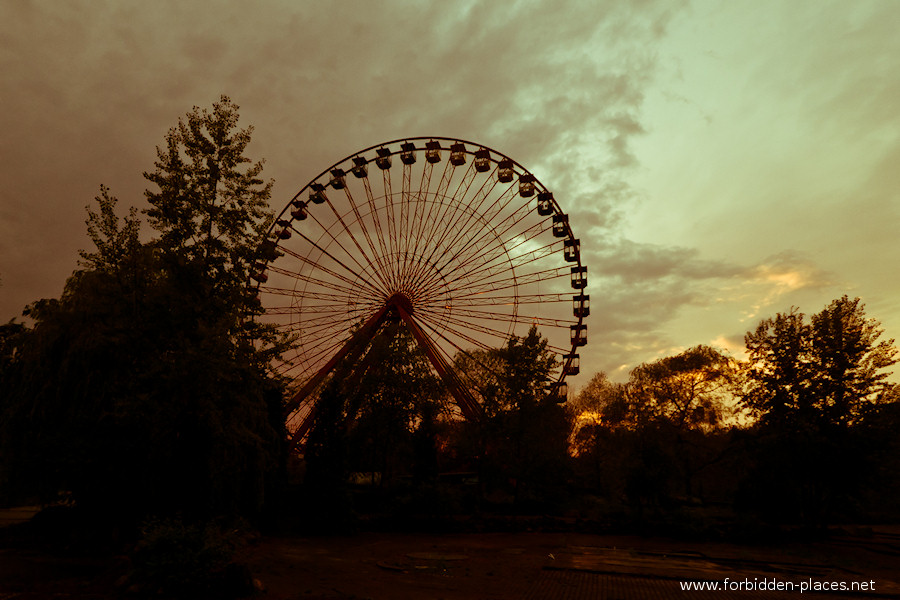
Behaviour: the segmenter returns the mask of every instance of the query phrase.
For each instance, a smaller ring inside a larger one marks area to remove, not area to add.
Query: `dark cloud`
[[[267,174],[276,179],[275,204],[285,201],[322,168],[362,147],[408,135],[446,135],[479,141],[510,155],[539,174],[572,210],[592,215],[592,227],[613,227],[616,206],[630,195],[621,170],[635,164],[628,140],[641,133],[639,114],[644,90],[654,73],[653,42],[661,36],[673,10],[671,3],[644,2],[639,10],[615,1],[599,3],[538,2],[502,3],[315,2],[255,5],[242,4],[82,2],[59,4],[16,2],[2,4],[4,99],[0,204],[0,308],[5,319],[18,314],[24,304],[39,297],[56,295],[75,264],[77,250],[89,243],[84,233],[84,209],[104,182],[127,205],[143,206],[141,172],[152,168],[154,149],[170,126],[194,105],[208,105],[224,92],[242,106],[243,120],[256,126],[251,155],[267,158]],[[580,190],[602,168],[595,195]]]
[[[728,263],[701,259],[696,249],[681,247],[668,247],[636,242],[625,239],[598,238],[583,244],[584,251],[602,276],[608,278],[612,277],[624,282],[643,281],[655,281],[669,278],[689,280],[704,280],[714,278],[734,277],[742,273],[745,269]]]
[[[242,122],[256,127],[249,155],[266,159],[266,175],[276,180],[273,202],[278,208],[323,168],[364,147],[405,136],[438,135],[474,140],[511,156],[539,177],[570,215],[590,270],[591,344],[582,351],[585,371],[617,371],[693,343],[740,342],[742,325],[796,305],[814,312],[831,296],[856,292],[852,283],[867,273],[875,314],[900,314],[888,266],[896,257],[896,232],[900,224],[897,55],[896,9],[892,3],[769,3],[763,8],[735,3],[713,9],[665,0],[574,2],[554,0],[507,2],[299,2],[133,3],[80,0],[66,3],[0,2],[0,71],[4,82],[0,145],[0,320],[14,317],[28,301],[59,294],[86,239],[83,212],[103,182],[127,205],[143,206],[144,178],[167,129],[194,105],[207,106],[224,92],[241,105]],[[645,205],[655,228],[638,241],[625,239],[636,210]],[[675,173],[659,187],[664,198],[644,198],[634,175],[661,178],[668,167]],[[664,105],[655,124],[645,116],[655,94],[690,109],[676,112]],[[675,70],[674,79],[660,85],[662,69]],[[672,82],[683,78],[697,89],[682,89]],[[663,158],[646,173],[652,155]],[[666,126],[663,140],[653,127]]]

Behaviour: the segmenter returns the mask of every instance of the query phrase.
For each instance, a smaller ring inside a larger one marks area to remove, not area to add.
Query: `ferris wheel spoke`
[[[433,319],[424,319],[420,317],[417,320],[423,327],[428,329],[432,334],[441,339],[456,350],[457,355],[461,354],[466,356],[488,370],[497,374],[494,369],[480,360],[470,352],[451,339],[444,333],[445,331],[452,332],[453,335],[471,346],[486,352],[490,352],[496,348],[485,343],[477,338],[467,334],[462,330],[449,328],[443,323],[434,321]],[[564,349],[548,345],[548,348],[555,352],[560,353],[567,352]],[[444,349],[443,354],[449,357],[449,353]]]
[[[405,256],[409,256],[411,251],[410,247],[410,243],[420,241],[424,219],[425,208],[429,206],[428,202],[434,163],[427,160],[424,164],[418,192],[415,198],[414,215],[413,227],[404,250]],[[404,261],[402,271],[407,267]]]
[[[502,224],[508,217],[498,223],[494,222],[509,206],[517,196],[515,188],[511,186],[505,190],[490,204],[481,212],[481,206],[483,202],[474,208],[473,212],[478,218],[470,221],[468,227],[460,232],[460,237],[474,236],[459,244],[453,243],[451,247],[458,245],[463,248],[467,247],[481,237],[490,234],[485,230],[484,223],[491,223],[491,229],[496,229],[497,224]],[[527,203],[514,210],[512,215],[520,214],[527,215],[530,211]]]
[[[380,250],[380,256],[384,257],[391,256],[384,238],[384,231],[379,216],[375,198],[368,174],[362,178],[368,205],[373,220],[375,233],[379,242]],[[392,283],[397,283],[395,282],[392,277]]]
[[[497,306],[515,303],[522,304],[572,303],[573,294],[533,294],[516,296],[514,295],[490,296],[480,295],[475,297],[461,298],[454,299],[454,303],[461,306]]]
[[[283,309],[279,308],[278,310],[294,311],[293,315],[298,309],[302,309],[301,322],[305,322],[307,315],[313,315],[328,314],[333,316],[337,321],[339,316],[343,320],[351,320],[358,315],[363,315],[376,310],[381,304],[374,301],[362,302],[358,303],[351,307],[347,307],[345,299],[342,304],[337,304],[333,302],[323,303],[312,303],[294,304]]]
[[[376,276],[382,285],[385,292],[390,288],[390,284],[384,279],[382,274],[377,267],[377,261],[373,263],[373,261],[366,253],[354,234],[335,207],[330,197],[325,196],[325,200],[341,227],[340,231],[351,241],[358,251],[362,259],[368,266],[374,276]],[[367,270],[352,254],[345,249],[340,241],[331,233],[330,228],[323,228],[327,234],[350,256],[352,260],[358,264],[363,271]]]
[[[294,294],[296,292],[292,289],[276,287],[272,286],[261,285],[258,287],[258,291],[260,294],[264,294],[276,296],[285,296],[292,297]]]
[[[528,252],[511,257],[507,256],[505,264],[497,264],[496,261],[503,258],[502,254],[485,261],[479,268],[465,272],[458,277],[450,280],[454,282],[461,278],[465,277],[469,278],[480,275],[493,273],[508,266],[517,269],[542,260],[548,258],[561,250],[562,240],[552,242]],[[511,249],[512,250],[528,241],[527,239]]]
[[[354,294],[356,290],[354,287],[341,285],[334,281],[322,279],[301,273],[277,267],[273,265],[269,267],[272,272],[285,276],[293,278],[294,280],[308,284],[312,284],[316,286],[320,289],[325,288],[332,290],[339,293],[348,294]]]
[[[470,344],[469,348],[464,348],[454,341],[450,339],[438,328],[436,328],[429,323],[419,321],[424,329],[428,329],[434,336],[442,340],[451,348],[456,351],[451,355],[447,348],[436,345],[447,363],[452,365],[458,365],[458,357],[465,356],[474,363],[490,371],[495,371],[473,353],[470,348],[474,347],[483,352],[489,352],[493,349],[473,339],[465,341]],[[456,371],[458,377],[468,382],[470,389],[475,389],[482,393],[479,387],[470,374],[464,370],[460,370],[457,366]]]
[[[568,332],[570,326],[577,323],[577,320],[558,319],[549,317],[520,315],[503,312],[465,309],[455,309],[454,314],[458,316],[481,319],[498,320],[510,320],[518,324],[531,324],[543,327],[551,327],[564,329]]]
[[[400,199],[400,213],[398,239],[401,245],[407,245],[410,236],[410,209],[414,207],[411,202],[411,189],[412,165],[404,162],[402,166],[401,194]]]
[[[484,226],[488,221],[478,214],[476,219],[471,219],[474,224],[482,227],[470,227],[469,232],[474,231],[474,236],[458,244],[459,250],[454,253],[445,253],[442,264],[438,265],[436,271],[441,273],[445,278],[448,273],[444,270],[451,264],[457,265],[450,272],[457,271],[468,265],[471,260],[483,259],[490,252],[496,252],[495,256],[503,256],[506,250],[503,239],[492,228]],[[492,246],[483,246],[480,244],[491,244],[485,240],[494,239]],[[519,220],[529,214],[526,209]],[[477,219],[481,219],[480,224]]]
[[[322,343],[317,339],[312,340],[315,350],[308,352],[296,355],[290,360],[284,363],[286,367],[281,374],[286,374],[297,368],[297,363],[300,363],[303,371],[307,371],[313,366],[324,363],[327,359],[335,354],[343,345],[346,341],[346,337],[337,339],[333,337],[326,340],[326,343]]]
[[[347,199],[352,211],[356,218],[356,220],[372,254],[372,259],[360,248],[360,251],[370,266],[382,275],[384,282],[389,289],[391,285],[390,281],[391,277],[389,273],[384,271],[382,263],[377,257],[381,256],[373,243],[366,224],[352,195],[350,185],[344,185],[343,188]]]
[[[460,252],[446,260],[445,265],[453,261],[461,265],[466,264],[472,258],[488,252],[504,249],[507,253],[512,249],[506,247],[505,240],[516,240],[525,235],[529,240],[550,228],[542,222],[532,225],[518,234],[511,234],[510,230],[527,217],[530,211],[520,209],[506,217],[503,222],[511,221],[506,228],[499,231],[492,231],[492,236],[486,231],[477,232],[477,237],[469,240],[462,246]],[[481,248],[482,243],[489,244]]]
[[[337,309],[332,305],[321,305],[307,304],[302,307],[305,314],[327,314],[332,316],[336,316],[346,314],[346,310]],[[274,315],[294,315],[299,308],[295,305],[288,305],[284,306],[272,306],[267,309],[267,314]]]
[[[426,202],[428,206],[428,212],[419,223],[420,226],[415,234],[411,236],[413,244],[412,254],[417,257],[416,266],[404,265],[404,283],[409,283],[410,278],[408,275],[410,268],[414,271],[419,269],[427,244],[430,240],[430,236],[425,233],[426,227],[430,228],[432,224],[438,222],[438,216],[441,212],[440,202],[443,197],[455,171],[455,167],[449,161],[444,163],[440,181],[434,194],[428,193],[428,198],[434,198],[435,202]],[[434,212],[437,205],[437,213]]]
[[[373,312],[374,311],[357,311],[351,314],[343,313],[333,313],[330,319],[327,314],[319,313],[315,317],[307,316],[301,321],[293,321],[286,323],[274,324],[274,327],[287,332],[296,332],[299,336],[300,341],[307,342],[314,339],[331,341],[336,337],[344,336],[354,321],[359,320]]]
[[[307,291],[303,297],[312,300],[318,300],[326,302],[346,303],[347,298],[346,294],[341,294],[329,293],[318,291]],[[268,288],[264,290],[261,286],[260,291],[268,295],[294,297],[298,294],[295,290],[280,288]]]
[[[357,273],[341,262],[337,260],[325,251],[310,241],[311,245],[330,258],[350,273],[355,276],[355,280],[347,277],[325,266],[319,262],[313,261],[307,257],[294,252],[287,248],[279,248],[286,254],[298,260],[304,265],[308,265],[311,269],[320,271],[324,274],[328,275],[345,283],[352,287],[355,282],[362,282],[368,284],[368,282]],[[369,286],[373,293],[383,293],[379,289]]]
[[[444,341],[448,345],[453,348],[458,352],[465,352],[465,348],[451,339],[445,332],[451,332],[455,337],[480,350],[487,351],[495,349],[483,340],[469,335],[462,331],[447,328],[441,321],[430,318],[424,318],[420,315],[415,319],[434,336]],[[442,349],[444,355],[449,357],[449,353],[446,349]]]
[[[428,160],[424,164],[418,190],[414,198],[415,202],[413,209],[414,214],[413,223],[410,229],[410,234],[405,241],[404,252],[404,258],[400,269],[401,273],[406,273],[408,268],[410,256],[417,255],[418,245],[422,238],[422,234],[426,221],[426,209],[428,209],[428,217],[433,207],[430,203],[430,190],[434,163]]]
[[[439,253],[446,253],[448,249],[453,248],[452,243],[446,242],[453,231],[453,239],[458,238],[458,230],[462,228],[462,224],[480,221],[480,217],[476,211],[479,206],[470,206],[461,203],[466,200],[464,195],[458,199],[450,198],[440,198],[439,201],[444,210],[439,213],[428,233],[423,239],[427,241],[430,251],[424,261],[427,265],[434,264]],[[474,165],[472,165],[467,176],[475,174]]]
[[[506,270],[508,265],[512,264],[508,249],[500,243],[488,248],[481,248],[479,252],[473,253],[467,261],[456,261],[456,263],[448,263],[435,269],[436,273],[423,279],[423,288],[430,288],[436,285],[447,284],[454,284],[463,279],[468,279],[484,271],[500,269]],[[446,268],[452,264],[452,268]]]
[[[383,189],[384,193],[383,197],[385,204],[385,217],[387,221],[385,229],[385,233],[387,237],[390,256],[394,256],[398,251],[398,247],[396,241],[396,233],[394,229],[394,213],[391,169],[384,169],[382,172]]]
[[[543,223],[537,223],[509,238],[510,244],[504,243],[502,238],[496,238],[493,244],[482,248],[477,252],[473,250],[460,256],[457,261],[460,267],[467,265],[472,261],[484,256],[491,255],[495,261],[498,256],[508,255],[513,266],[518,266],[516,262],[518,258],[523,255],[519,250],[522,246],[529,244],[537,237],[550,229]],[[539,249],[551,247],[556,244],[562,250],[563,241],[553,238]],[[478,248],[473,244],[470,249]],[[524,254],[531,254],[529,251]]]
[[[500,278],[501,279],[491,280],[492,275],[487,276],[479,280],[467,282],[465,293],[456,295],[457,298],[473,297],[481,293],[511,289],[533,283],[548,281],[552,279],[567,277],[569,274],[569,269],[565,267],[560,267],[522,275],[517,277],[513,276]]]
[[[304,318],[302,322],[294,323],[288,329],[297,331],[304,337],[308,339],[317,335],[333,336],[335,331],[339,333],[345,331],[346,327],[345,323],[349,320],[347,313],[340,313],[336,311],[313,313],[318,316],[313,317],[311,316]],[[363,312],[359,311],[354,314],[359,315],[363,315],[372,311]]]
[[[450,315],[445,314],[441,316],[441,322],[450,330],[456,333],[460,331],[470,331],[488,335],[492,337],[504,340],[509,336],[510,330],[503,330],[481,323],[466,320]]]
[[[459,254],[472,245],[475,237],[486,234],[486,225],[490,223],[489,214],[481,212],[481,208],[490,193],[497,184],[493,182],[489,187],[487,180],[473,200],[472,205],[460,205],[457,212],[461,215],[456,221],[462,224],[456,228],[454,236],[445,243],[445,248],[461,248],[459,253],[444,257],[448,263],[460,255]],[[497,207],[501,210],[506,207],[514,197],[513,187],[508,187],[487,210]],[[462,215],[467,215],[467,219],[463,220]],[[472,238],[464,239],[472,233]],[[438,242],[443,245],[443,239]]]
[[[437,247],[440,247],[445,236],[454,226],[455,222],[458,218],[454,219],[452,213],[460,214],[458,208],[465,202],[476,174],[474,163],[470,163],[457,187],[456,192],[447,197],[441,198],[441,206],[443,210],[439,213],[426,237],[430,240],[434,240],[432,251],[432,257]]]
[[[291,228],[309,245],[308,254],[316,250],[355,276],[357,280],[365,284],[372,289],[383,294],[387,294],[387,288],[377,286],[375,281],[368,277],[363,276],[367,269],[354,255],[345,248],[342,242],[337,239],[330,227],[324,224],[315,215],[309,214],[312,220],[323,233],[319,240],[327,236],[359,269],[358,271],[352,268],[343,261],[336,257],[317,241],[313,240],[308,236],[294,227]],[[333,212],[336,212],[331,204],[329,199],[328,203],[331,207]],[[279,244],[279,248],[283,250],[283,245]],[[385,283],[381,281],[382,285]]]

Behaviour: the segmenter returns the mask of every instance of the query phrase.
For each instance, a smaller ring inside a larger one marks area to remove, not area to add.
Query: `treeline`
[[[843,296],[809,318],[795,309],[765,320],[745,336],[747,359],[743,363],[703,345],[634,369],[626,383],[617,384],[598,373],[574,402],[583,420],[575,429],[573,449],[579,485],[595,494],[604,508],[643,514],[695,516],[699,522],[686,524],[703,528],[720,520],[724,524],[763,522],[815,526],[842,523],[900,518],[900,446],[896,433],[900,420],[900,387],[889,382],[887,368],[897,361],[893,340],[882,340],[878,322],[867,317],[860,301]]]
[[[399,321],[389,321],[375,337],[368,353],[354,364],[345,366],[332,378],[319,399],[319,414],[302,457],[295,457],[291,475],[299,495],[293,502],[301,522],[316,513],[323,528],[352,526],[356,518],[375,518],[395,522],[493,513],[556,512],[570,485],[571,461],[569,450],[572,418],[565,406],[547,400],[546,381],[557,366],[555,355],[534,327],[525,337],[512,337],[504,348],[459,354],[455,364],[475,386],[482,413],[478,419],[465,419],[410,334]]]
[[[546,383],[556,364],[536,330],[500,349],[459,355],[456,366],[476,384],[484,416],[475,422],[440,414],[452,404],[404,329],[382,332],[395,347],[356,378],[338,377],[326,394],[331,417],[316,424],[302,467],[307,468],[304,489],[308,498],[328,499],[314,512],[342,521],[350,514],[405,519],[416,516],[544,514],[570,518],[602,528],[663,528],[668,531],[698,533],[751,531],[759,524],[819,527],[840,522],[900,519],[900,446],[896,433],[900,420],[899,388],[887,379],[896,355],[893,340],[882,340],[878,322],[867,317],[860,301],[844,296],[808,319],[795,309],[766,320],[746,336],[747,360],[740,361],[712,347],[700,346],[635,368],[625,383],[614,383],[600,372],[564,407],[546,399]]]
[[[262,164],[244,156],[252,129],[238,129],[238,108],[224,95],[210,110],[194,108],[169,131],[148,179],[146,216],[152,238],[144,242],[136,209],[119,218],[116,198],[104,187],[88,211],[87,228],[95,249],[84,251],[60,298],[35,302],[25,310],[31,325],[12,321],[0,327],[0,502],[68,503],[113,534],[133,537],[150,518],[176,518],[160,529],[168,536],[182,525],[239,518],[280,527],[348,526],[361,516],[437,518],[493,514],[548,514],[608,524],[697,521],[699,527],[718,521],[823,524],[840,520],[896,519],[900,513],[899,388],[886,379],[897,352],[858,299],[840,298],[810,318],[795,310],[766,320],[746,336],[748,359],[742,363],[705,345],[637,367],[625,383],[613,383],[600,373],[570,402],[561,406],[547,397],[547,384],[559,364],[536,329],[496,350],[459,353],[454,366],[470,384],[484,415],[466,421],[401,321],[387,319],[358,363],[341,365],[319,393],[316,421],[302,455],[289,452],[284,415],[285,382],[272,372],[271,363],[292,340],[253,319],[263,310],[247,283],[253,263],[272,247],[263,243],[273,216],[267,206],[272,183],[261,179]]]

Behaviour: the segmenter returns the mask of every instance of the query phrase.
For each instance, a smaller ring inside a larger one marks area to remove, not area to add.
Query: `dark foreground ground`
[[[264,537],[245,548],[239,557],[265,589],[258,596],[267,600],[360,599],[384,600],[615,599],[690,598],[900,598],[900,527],[851,530],[824,540],[748,546],[722,543],[680,541],[663,538],[539,532],[431,535],[427,534],[363,533],[350,536],[290,537]],[[122,597],[121,577],[128,564],[124,557],[88,558],[55,555],[35,549],[0,548],[0,600],[63,599],[101,599]],[[681,591],[681,581],[709,581],[724,586],[727,578],[732,586],[768,582],[795,583],[794,592],[759,590]],[[873,591],[847,593],[801,593],[800,584],[811,586],[868,582]]]

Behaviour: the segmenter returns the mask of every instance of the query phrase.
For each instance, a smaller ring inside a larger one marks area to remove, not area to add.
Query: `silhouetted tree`
[[[877,452],[868,433],[867,416],[895,396],[895,386],[886,381],[889,373],[883,371],[897,361],[893,340],[878,341],[883,332],[876,320],[867,318],[860,300],[845,296],[834,301],[809,321],[796,309],[764,321],[745,338],[748,350],[747,382],[743,402],[759,419],[755,470],[751,472],[745,492],[747,503],[780,520],[800,519],[811,524],[822,524],[834,513],[851,505],[870,477],[874,466],[868,457]]]
[[[251,139],[252,127],[236,129],[239,118],[238,107],[224,94],[210,111],[196,107],[167,132],[165,147],[157,147],[156,170],[143,174],[159,190],[146,190],[146,196],[151,208],[146,211],[152,227],[161,234],[155,246],[187,263],[198,262],[206,268],[205,276],[219,288],[236,285],[242,288],[247,280],[249,264],[260,245],[272,219],[268,204],[273,182],[260,179],[264,161],[254,163],[243,154]]]
[[[88,231],[96,250],[81,253],[83,268],[72,274],[60,299],[35,303],[27,311],[35,322],[12,376],[4,379],[4,434],[18,430],[15,471],[18,481],[48,497],[60,490],[70,490],[78,506],[131,523],[146,514],[176,514],[202,519],[215,514],[257,515],[276,481],[284,441],[280,382],[268,373],[269,360],[285,341],[275,332],[248,321],[260,305],[246,287],[248,269],[270,215],[264,210],[270,187],[258,179],[261,163],[242,169],[249,130],[233,131],[238,120],[237,107],[224,95],[210,112],[196,108],[167,135],[156,171],[146,176],[161,189],[147,192],[151,223],[161,236],[144,245],[138,241],[138,220],[133,209],[121,224],[115,213],[116,200],[104,186],[97,198],[99,213],[88,209]]]
[[[348,420],[348,443],[354,454],[354,470],[380,473],[382,484],[388,483],[396,475],[408,475],[434,461],[427,448],[435,444],[434,431],[436,415],[444,409],[444,392],[428,361],[403,323],[389,321],[374,338],[367,352],[358,362],[356,373],[350,381],[353,389],[346,389],[349,403]],[[415,453],[417,433],[420,454]]]
[[[825,423],[841,426],[848,426],[861,422],[873,407],[883,402],[893,387],[887,380],[890,374],[884,370],[897,362],[894,340],[879,340],[883,332],[877,320],[867,318],[859,298],[849,299],[846,295],[833,301],[819,313],[811,317],[810,353],[815,374],[810,384],[817,411]]]
[[[571,443],[580,485],[594,491],[607,495],[613,494],[617,485],[616,480],[620,478],[623,458],[618,451],[621,447],[613,439],[615,435],[604,416],[610,406],[624,406],[622,398],[625,392],[625,384],[612,382],[605,373],[599,372],[594,375],[586,386],[579,391],[569,408],[574,418],[574,425]]]
[[[363,353],[352,361],[343,361],[324,385],[317,402],[317,414],[304,453],[305,463],[304,492],[313,511],[329,521],[332,527],[343,527],[352,512],[348,480],[353,473],[369,476],[365,505],[359,510],[377,511],[386,507],[396,509],[399,503],[415,495],[423,482],[432,482],[437,474],[437,438],[440,429],[439,414],[444,410],[446,393],[405,324],[398,319],[388,319],[375,334]]]
[[[456,358],[457,363],[478,391],[485,413],[484,418],[474,423],[467,423],[468,452],[478,457],[479,476],[484,490],[509,490],[516,505],[522,502],[552,503],[559,500],[568,472],[568,443],[572,425],[571,417],[564,408],[548,396],[547,387],[553,371],[558,365],[554,354],[547,346],[547,340],[540,336],[535,326],[523,337],[513,336],[504,348],[473,352]]]
[[[641,365],[632,370],[626,384],[614,384],[603,376],[596,376],[578,397],[579,405],[594,407],[600,418],[576,432],[574,444],[582,468],[592,465],[592,478],[598,490],[608,495],[624,494],[632,505],[641,510],[644,505],[658,506],[670,502],[679,494],[689,498],[702,494],[695,484],[698,475],[724,457],[725,446],[718,434],[723,415],[728,409],[736,376],[735,361],[717,350],[701,345],[678,354]]]

